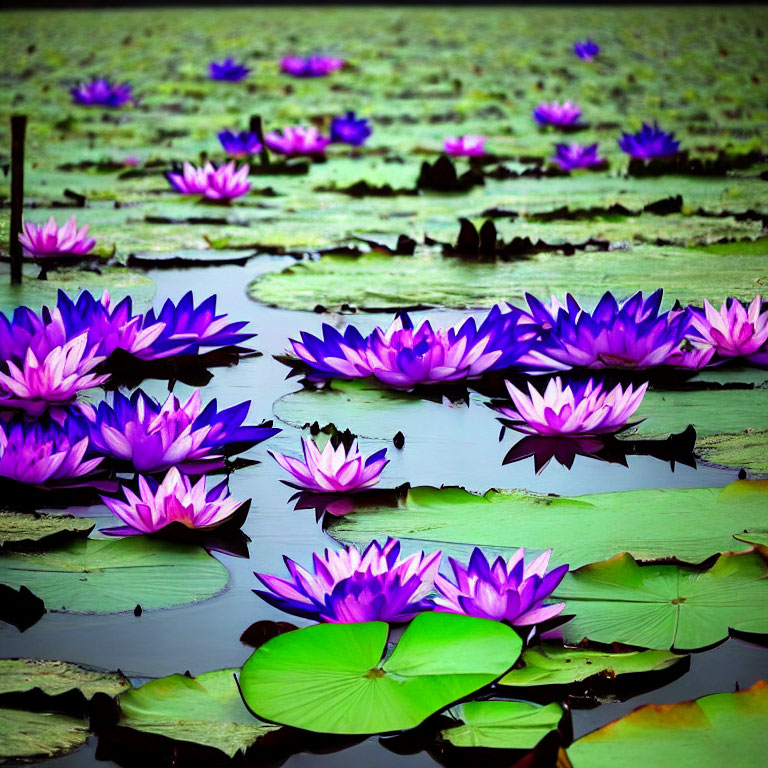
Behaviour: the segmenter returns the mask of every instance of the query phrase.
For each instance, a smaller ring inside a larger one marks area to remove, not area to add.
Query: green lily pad
[[[113,697],[131,688],[130,682],[119,672],[102,672],[64,661],[28,659],[0,659],[0,694],[19,693],[37,690],[48,696],[57,696],[76,689],[88,700],[99,691]]]
[[[463,723],[441,731],[441,738],[458,747],[478,747],[504,749],[531,749],[549,732],[556,729],[563,715],[563,711],[559,704],[551,703],[545,706],[519,701],[479,701],[464,703],[449,710],[448,714]]]
[[[0,760],[13,759],[37,759],[49,758],[63,754],[83,745],[90,734],[87,720],[59,714],[0,708]]]
[[[768,599],[768,564],[758,553],[722,554],[710,569],[703,572],[675,565],[640,565],[628,554],[624,553],[606,561],[585,566],[568,574],[553,596],[566,602],[564,613],[576,616],[562,627],[563,638],[570,643],[578,643],[584,639],[607,644],[615,642],[652,649],[696,650],[713,645],[727,638],[731,630],[759,634],[768,634],[768,614],[764,608]]]
[[[69,537],[86,537],[96,524],[93,519],[65,515],[35,514],[0,511],[0,550],[4,547],[33,544],[44,546],[48,546],[54,541],[58,542]]]
[[[763,766],[768,745],[768,730],[765,726],[768,715],[768,685],[762,680],[747,690],[730,693],[717,693],[696,700],[664,705],[651,704],[640,707],[624,717],[578,739],[567,749],[572,768],[613,768],[626,765],[651,765],[655,768],[695,768],[731,765],[741,768],[759,768]]]
[[[273,404],[273,415],[281,422],[299,428],[316,421],[322,426],[333,423],[340,429],[348,428],[359,437],[390,440],[396,432],[403,431],[407,438],[412,431],[432,433],[434,421],[444,415],[443,405],[382,388],[369,381],[354,381],[334,380],[321,390],[301,390],[282,396]]]
[[[743,468],[748,471],[761,475],[768,474],[768,430],[750,430],[740,434],[703,436],[697,440],[696,449],[702,459],[708,463],[722,466]]]
[[[49,612],[113,613],[131,610],[138,604],[145,610],[164,608],[209,599],[228,585],[227,568],[196,546],[139,537],[128,537],[118,540],[84,540],[42,553],[14,554],[0,558],[0,582],[16,588],[23,584],[44,601]]]
[[[433,549],[455,544],[464,556],[476,545],[495,551],[524,547],[537,552],[553,547],[555,562],[568,562],[573,568],[610,557],[625,549],[641,561],[672,558],[696,564],[715,554],[733,550],[733,530],[757,527],[764,523],[768,481],[741,481],[733,482],[724,489],[646,489],[569,497],[535,495],[522,491],[502,492],[491,490],[481,497],[459,488],[412,487],[398,507],[368,508],[328,521],[328,532],[340,542],[362,544],[391,535],[409,543],[416,549]]]
[[[250,714],[243,703],[234,676],[237,670],[226,669],[206,673],[193,677],[177,674],[151,681],[120,695],[119,704],[121,714],[119,725],[167,737],[176,740],[187,741],[219,749],[230,757],[244,751],[265,734],[279,727],[261,722]]]
[[[588,305],[609,289],[619,295],[629,295],[639,289],[650,291],[663,286],[668,304],[678,299],[684,304],[699,303],[705,298],[719,303],[729,295],[748,300],[754,297],[756,283],[768,281],[765,255],[722,255],[685,248],[653,248],[640,246],[629,251],[597,252],[578,252],[571,256],[539,254],[526,261],[477,264],[430,254],[402,257],[367,254],[358,258],[325,256],[316,261],[300,263],[282,272],[262,276],[249,286],[249,296],[266,304],[291,309],[311,310],[317,305],[319,296],[326,307],[336,307],[345,303],[365,309],[390,309],[404,306],[433,305],[464,308],[489,306],[500,301],[522,300],[526,291],[539,296],[562,295],[579,285],[578,299]]]
[[[278,636],[257,649],[244,665],[240,677],[240,686],[247,705],[258,717],[310,731],[341,734],[368,734],[412,728],[447,705],[489,684],[511,666],[521,653],[522,641],[510,627],[498,622],[445,613],[423,613],[414,619],[391,654],[384,659],[388,630],[387,624],[380,622],[353,624],[320,624]]]
[[[521,658],[523,666],[512,670],[498,682],[503,685],[522,687],[546,685],[567,685],[585,680],[596,675],[611,678],[627,674],[662,671],[679,662],[687,657],[665,651],[649,651],[614,653],[591,649],[571,648],[552,643],[548,643],[526,649]]]
[[[87,290],[98,297],[107,289],[114,300],[119,300],[129,295],[133,298],[134,310],[149,309],[156,290],[155,282],[144,275],[119,267],[104,267],[99,273],[70,269],[49,273],[49,280],[37,280],[35,277],[39,269],[33,266],[26,266],[22,283],[16,287],[8,283],[8,265],[0,264],[0,312],[10,313],[18,306],[25,305],[37,311],[42,305],[55,306],[58,290],[62,290],[75,299],[82,291]]]

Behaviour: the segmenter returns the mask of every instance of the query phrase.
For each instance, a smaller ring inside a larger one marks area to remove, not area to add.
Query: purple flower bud
[[[330,128],[330,138],[331,142],[344,143],[356,146],[362,146],[373,131],[367,119],[356,117],[355,112],[349,111],[345,116],[333,118]]]
[[[570,100],[562,103],[555,101],[550,103],[542,102],[535,108],[533,115],[536,121],[542,125],[548,125],[556,127],[573,127],[579,124],[581,113],[580,107]]]
[[[237,133],[233,133],[230,129],[219,133],[218,138],[225,152],[229,155],[237,159],[245,158],[251,155],[257,154],[261,151],[262,147],[261,143],[255,133],[244,131]]]
[[[584,145],[575,142],[568,144],[555,144],[556,153],[551,160],[556,163],[564,170],[587,169],[599,167],[605,163],[604,159],[598,155],[598,144]]]
[[[101,78],[96,80],[73,87],[70,90],[74,104],[86,106],[97,106],[114,108],[122,106],[133,99],[131,85],[127,83],[113,84]]]
[[[581,59],[587,61],[593,60],[598,54],[600,50],[599,46],[588,37],[585,41],[576,41],[573,46],[574,53]]]
[[[484,145],[488,137],[481,135],[466,135],[458,137],[446,137],[444,144],[444,150],[448,155],[456,157],[477,157],[486,155]]]
[[[209,77],[214,80],[235,82],[243,80],[249,74],[251,70],[243,65],[235,63],[234,59],[230,57],[221,62],[211,62],[209,65]]]
[[[680,150],[680,142],[675,140],[674,133],[666,133],[659,128],[655,121],[653,125],[643,123],[641,130],[635,134],[623,133],[618,140],[619,147],[627,154],[634,158],[648,161],[658,158],[668,158],[677,154]]]
[[[310,155],[323,156],[330,139],[319,134],[315,127],[304,128],[285,126],[281,133],[276,131],[268,132],[265,136],[265,141],[268,147],[275,152],[290,156]]]
[[[296,77],[318,77],[325,76],[342,68],[344,64],[344,60],[340,58],[336,57],[320,55],[315,54],[307,57],[293,56],[288,56],[281,58],[280,67],[281,72]]]

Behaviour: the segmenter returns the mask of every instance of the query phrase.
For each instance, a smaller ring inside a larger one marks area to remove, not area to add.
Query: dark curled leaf
[[[240,642],[254,648],[258,648],[266,642],[271,639],[287,632],[297,629],[296,626],[288,622],[281,621],[277,622],[266,620],[261,620],[253,623],[240,635]]]
[[[17,591],[6,585],[0,583],[0,620],[12,624],[18,628],[20,632],[24,632],[39,621],[46,612],[44,602],[30,591],[27,587],[22,585]]]

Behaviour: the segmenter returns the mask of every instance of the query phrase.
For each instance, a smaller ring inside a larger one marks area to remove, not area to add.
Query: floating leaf
[[[59,714],[0,708],[0,760],[15,759],[50,758],[72,750],[84,744],[90,734],[87,720]]]
[[[132,687],[129,682],[120,672],[106,672],[94,670],[75,664],[63,661],[28,659],[0,659],[0,694],[31,692],[37,690],[48,696],[58,696],[74,690],[80,692],[85,699],[90,699],[99,691],[113,697]]]
[[[464,723],[442,731],[440,737],[457,747],[478,747],[502,749],[531,749],[549,732],[556,729],[563,715],[563,711],[559,704],[553,703],[543,706],[531,703],[518,701],[475,701],[462,704],[449,710],[449,715]]]
[[[413,543],[414,548],[445,548],[445,543],[463,545],[462,554],[467,555],[472,546],[486,547],[492,551],[514,549],[523,546],[537,552],[553,547],[555,562],[568,562],[572,568],[611,557],[624,549],[640,560],[671,558],[697,564],[712,555],[734,550],[733,531],[758,527],[765,521],[768,481],[735,481],[724,489],[646,489],[569,497],[535,495],[520,491],[503,493],[493,490],[479,496],[458,488],[419,487],[411,489],[397,507],[368,508],[328,521],[328,531],[343,543],[365,543],[390,535]]]
[[[138,603],[146,610],[202,601],[211,597],[226,587],[228,580],[227,568],[196,546],[139,537],[128,537],[117,541],[94,540],[76,541],[64,547],[42,553],[14,554],[0,558],[0,582],[16,588],[23,584],[43,600],[50,612],[109,613],[133,610]]]
[[[95,521],[89,518],[77,517],[70,515],[58,515],[8,512],[0,510],[0,549],[10,545],[14,546],[35,544],[42,546],[49,546],[53,543],[72,537],[85,537],[94,529]]]
[[[512,670],[498,682],[503,685],[522,687],[548,685],[567,685],[585,680],[596,675],[612,679],[621,675],[662,671],[681,661],[687,657],[664,651],[650,651],[615,653],[591,649],[571,648],[552,643],[548,643],[526,649],[521,658],[523,666]]]
[[[692,650],[707,648],[727,638],[731,630],[747,633],[768,634],[768,612],[764,609],[768,598],[768,564],[758,553],[722,554],[708,571],[700,571],[674,565],[640,565],[627,553],[603,562],[591,564],[568,574],[553,596],[566,601],[565,614],[576,614],[561,630],[566,642],[577,643],[586,638],[592,641],[607,644],[616,642],[645,648]]]
[[[704,436],[697,441],[697,449],[702,459],[712,464],[721,466],[742,468],[761,475],[768,474],[768,430],[757,431],[747,430],[739,434]]]
[[[367,734],[412,728],[447,705],[487,685],[509,668],[518,657],[522,646],[519,636],[509,627],[499,622],[445,613],[423,613],[413,620],[390,656],[383,660],[389,627],[381,622],[354,624],[320,624],[278,636],[256,650],[242,668],[240,684],[245,701],[255,714],[268,720],[312,731],[341,734]]]
[[[768,715],[768,684],[761,681],[745,691],[713,694],[696,700],[663,705],[651,704],[640,707],[628,715],[578,739],[567,750],[573,768],[613,768],[617,766],[642,765],[657,768],[700,768],[704,766],[737,766],[741,768],[759,768],[764,765],[768,741],[766,722]]]
[[[119,725],[167,737],[176,740],[187,741],[219,749],[230,757],[245,750],[265,734],[279,727],[256,720],[243,705],[234,675],[237,670],[227,669],[205,673],[194,677],[176,674],[146,683],[121,695],[119,699],[121,714]]]

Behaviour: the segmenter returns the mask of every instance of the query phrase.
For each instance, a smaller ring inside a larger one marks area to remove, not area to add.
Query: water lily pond
[[[312,8],[3,12],[0,149],[0,565],[0,762],[51,766],[468,766],[547,768],[762,766],[768,743],[768,131],[768,15],[763,8]],[[26,117],[22,209],[17,196],[22,116]]]

